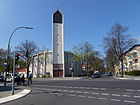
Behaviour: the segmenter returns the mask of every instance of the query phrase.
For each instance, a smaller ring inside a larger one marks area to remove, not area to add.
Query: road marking
[[[92,92],[94,93],[91,94],[100,94],[98,93]]]
[[[82,93],[82,91],[76,91],[76,93]]]
[[[89,94],[91,92],[85,92],[83,93]]]
[[[75,91],[68,91],[73,93]]]
[[[97,90],[100,88],[91,88]]]
[[[69,87],[67,88],[71,88],[73,87]]]
[[[139,92],[140,92],[140,90],[136,90]]]
[[[133,91],[134,92],[136,90],[132,89],[126,89],[126,91]]]
[[[106,88],[100,88],[100,90],[106,90]]]
[[[75,88],[79,88],[77,87],[72,87]]]
[[[69,96],[73,96],[73,97],[77,95],[73,94],[69,94]]]
[[[79,87],[80,89],[84,89],[86,87]]]
[[[117,101],[118,102],[122,100],[114,99],[109,99],[112,101]]]
[[[96,98],[94,97],[88,96],[88,98]]]
[[[107,93],[103,93],[100,95],[110,95]]]
[[[135,98],[140,98],[140,96],[132,96]]]
[[[64,94],[58,94],[58,96],[62,96]]]
[[[68,92],[68,90],[61,90],[64,92]]]
[[[120,96],[120,94],[112,94],[112,96]]]
[[[129,95],[121,95],[124,97],[132,97]]]
[[[108,98],[104,98],[100,97],[97,99],[106,100]]]
[[[129,103],[135,103],[137,102],[133,101],[124,100],[124,102]]]
[[[92,89],[90,87],[86,87],[86,89]]]
[[[80,95],[77,96],[80,97],[84,98],[86,96]]]

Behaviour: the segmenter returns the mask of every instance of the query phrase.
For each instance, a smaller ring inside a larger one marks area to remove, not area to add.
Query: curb
[[[0,98],[0,104],[6,103],[12,101],[23,97],[29,94],[31,91],[30,89],[24,89],[24,90],[19,93],[18,93],[14,95],[2,98]]]
[[[140,79],[134,78],[118,78],[114,76],[112,76],[116,79],[125,80],[140,80]]]

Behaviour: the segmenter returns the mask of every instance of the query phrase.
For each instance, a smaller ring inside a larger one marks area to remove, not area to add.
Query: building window
[[[59,36],[59,34],[56,35]]]
[[[56,55],[59,56],[59,54]]]
[[[137,57],[137,52],[134,52],[133,55],[133,57]]]
[[[57,45],[59,45],[58,43]]]
[[[138,59],[136,59],[135,58],[134,63],[138,63]]]

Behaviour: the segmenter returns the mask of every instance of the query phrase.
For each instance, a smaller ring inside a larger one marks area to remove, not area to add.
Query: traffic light
[[[19,54],[17,53],[15,53],[15,63],[16,65],[19,59]]]

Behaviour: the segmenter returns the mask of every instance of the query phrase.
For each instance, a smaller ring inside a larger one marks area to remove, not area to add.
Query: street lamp
[[[8,61],[10,53],[10,45],[11,39],[13,35],[17,30],[22,28],[25,29],[34,29],[31,27],[19,27],[15,29],[12,33],[9,38],[8,45],[7,60],[7,65],[8,63]],[[7,74],[7,70],[5,74],[5,79],[4,86],[6,86],[6,82]]]

